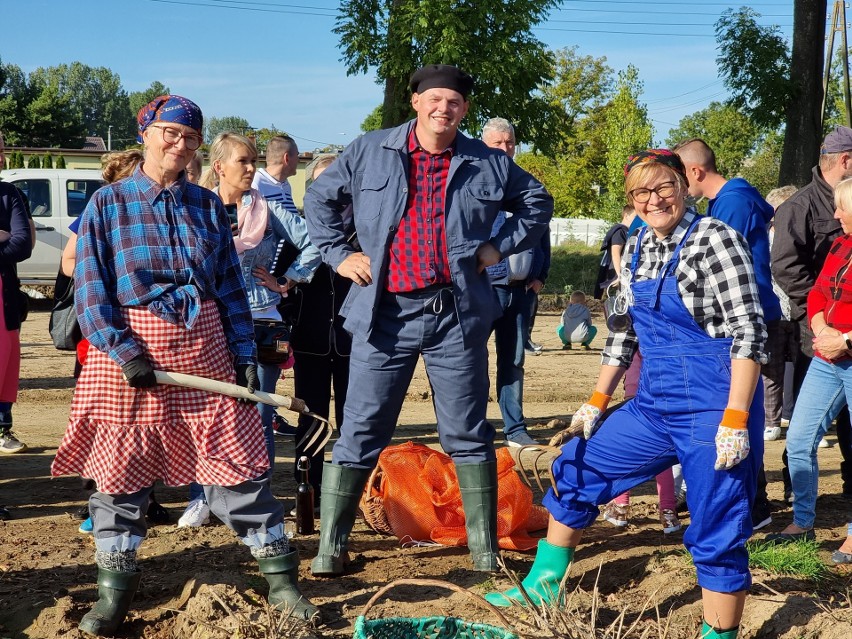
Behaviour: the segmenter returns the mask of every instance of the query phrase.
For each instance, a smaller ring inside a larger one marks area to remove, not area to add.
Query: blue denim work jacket
[[[305,221],[289,212],[279,203],[267,200],[269,213],[267,229],[261,242],[254,248],[246,250],[239,256],[241,271],[246,284],[246,289],[251,311],[255,312],[277,305],[282,301],[280,294],[258,284],[257,279],[252,273],[253,268],[260,266],[270,270],[276,255],[278,243],[282,238],[301,251],[295,260],[288,268],[284,276],[299,283],[309,283],[322,260],[318,249],[310,242]],[[244,194],[244,200],[251,196]]]
[[[489,332],[494,319],[500,316],[501,311],[487,273],[477,271],[476,250],[489,240],[503,257],[534,247],[548,228],[553,209],[553,200],[541,183],[515,164],[504,152],[489,148],[482,142],[457,133],[446,189],[446,224],[447,248],[457,314],[466,344],[474,343]],[[356,251],[347,241],[343,212],[349,204],[353,204],[353,217],[360,244],[371,261],[372,284],[364,287],[352,286],[340,313],[347,318],[344,326],[352,335],[368,337],[372,332],[379,302],[386,289],[389,249],[399,223],[406,211],[408,195],[409,156],[407,142],[413,121],[392,129],[370,132],[353,141],[340,156],[310,187],[305,197],[305,214],[311,239],[323,255],[323,260],[336,271],[341,262]],[[491,233],[495,218],[502,209],[514,213],[493,237]]]

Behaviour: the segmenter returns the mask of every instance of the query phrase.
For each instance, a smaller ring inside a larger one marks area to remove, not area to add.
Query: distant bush
[[[40,163],[39,157],[36,155],[31,155],[27,163],[27,168],[41,168]]]
[[[42,168],[49,169],[53,169],[53,155],[49,152],[45,152],[45,153],[42,159]]]
[[[57,158],[55,168],[60,169],[64,169],[66,168],[66,164],[65,159],[63,155],[59,155]]]
[[[597,246],[587,246],[584,242],[570,241],[552,249],[551,256],[551,265],[549,275],[542,293],[547,294],[567,295],[576,290],[581,290],[588,295],[592,293],[596,283],[601,254]]]

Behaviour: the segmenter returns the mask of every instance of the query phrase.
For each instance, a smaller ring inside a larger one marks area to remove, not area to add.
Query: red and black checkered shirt
[[[406,210],[400,222],[390,248],[387,290],[394,293],[418,290],[434,284],[447,284],[452,282],[447,249],[445,217],[447,180],[453,151],[451,147],[438,154],[431,154],[420,146],[413,126],[408,139],[409,163],[408,194]]]

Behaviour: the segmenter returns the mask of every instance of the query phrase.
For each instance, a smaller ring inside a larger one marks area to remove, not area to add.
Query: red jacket
[[[826,323],[832,327],[844,333],[852,330],[852,235],[843,235],[833,241],[822,269],[818,275],[815,283],[808,296],[807,308],[809,323],[817,313],[823,312]]]

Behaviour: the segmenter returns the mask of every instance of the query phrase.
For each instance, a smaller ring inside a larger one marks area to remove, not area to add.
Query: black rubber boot
[[[468,543],[475,571],[494,572],[500,571],[497,561],[499,553],[497,538],[497,461],[455,465],[465,514]]]
[[[302,595],[298,587],[298,574],[299,558],[296,550],[282,555],[257,559],[260,571],[264,576],[269,584],[269,593],[268,600],[270,604],[283,611],[292,611],[291,615],[296,618],[315,623],[319,621],[320,615],[318,608]]]
[[[112,636],[119,627],[123,623],[140,582],[141,572],[118,572],[98,567],[98,588],[99,598],[95,605],[82,619],[79,628],[82,632],[97,636]]]
[[[342,574],[348,561],[347,551],[349,535],[354,524],[363,491],[371,473],[371,469],[360,469],[325,463],[323,468],[322,489],[322,500],[320,506],[320,529],[318,554],[311,563],[312,574],[318,576],[332,576]]]

